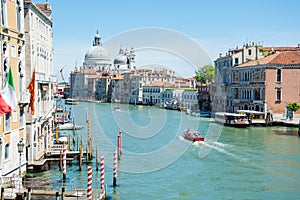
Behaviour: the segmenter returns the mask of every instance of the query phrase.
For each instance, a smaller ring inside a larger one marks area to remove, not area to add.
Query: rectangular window
[[[282,97],[282,95],[281,97],[282,92],[281,88],[276,88],[276,101],[281,101]]]
[[[235,88],[234,91],[234,98],[237,99],[238,99],[239,94],[238,89],[239,88]]]
[[[16,46],[15,45],[11,45],[11,57],[16,58]]]
[[[8,142],[5,146],[5,159],[8,159],[9,157],[9,144]]]
[[[260,88],[255,88],[254,93],[254,100],[260,100]]]
[[[235,65],[238,65],[239,63],[239,59],[237,58],[235,58]]]
[[[12,122],[15,123],[18,121],[17,110],[14,110],[10,113],[12,113]]]
[[[24,108],[20,108],[20,119],[19,117],[20,123],[20,127],[23,127],[23,120]]]
[[[276,81],[279,82],[281,82],[282,77],[282,73],[281,69],[277,69],[276,77]]]
[[[5,130],[3,131],[8,131],[10,128],[10,113],[9,113],[5,115]]]

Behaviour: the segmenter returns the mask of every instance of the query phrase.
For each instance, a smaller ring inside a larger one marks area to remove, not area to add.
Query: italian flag
[[[11,67],[10,66],[9,71],[7,77],[7,81],[6,81],[4,89],[0,94],[0,116],[1,116],[8,113],[15,109],[18,104],[15,90],[13,78]]]

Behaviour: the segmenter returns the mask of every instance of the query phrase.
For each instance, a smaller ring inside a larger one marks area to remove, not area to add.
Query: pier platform
[[[4,194],[4,200],[19,199],[24,199],[24,192],[26,192],[26,196],[28,196],[28,191],[23,188],[5,188],[4,191],[3,196]],[[48,197],[55,197],[58,195],[60,198],[62,194],[62,191],[49,190],[33,189],[32,188],[30,196],[31,194],[32,199],[45,199]],[[70,200],[74,199],[79,200],[86,200],[87,198],[87,193],[86,189],[75,189],[77,190],[72,190],[63,192],[64,198],[66,200]],[[103,195],[103,191],[100,189],[93,189],[92,195],[95,200],[105,199]]]

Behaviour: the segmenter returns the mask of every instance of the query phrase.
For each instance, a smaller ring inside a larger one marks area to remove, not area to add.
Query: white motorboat
[[[72,123],[64,123],[66,124],[62,124],[58,126],[59,130],[74,130],[72,129],[78,130],[83,128],[85,126],[81,125],[75,125]]]

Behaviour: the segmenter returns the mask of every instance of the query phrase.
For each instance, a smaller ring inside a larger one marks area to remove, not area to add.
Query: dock
[[[36,199],[40,197],[58,197],[60,198],[63,194],[63,199],[68,200],[76,199],[77,200],[86,200],[87,198],[87,193],[86,189],[79,189],[67,191],[60,190],[60,191],[44,189],[31,189],[30,194],[30,196],[34,199]],[[25,199],[25,194],[28,198],[28,192],[29,191],[24,188],[18,189],[20,188],[5,188],[3,193],[0,194],[4,196],[3,200],[20,199]],[[95,200],[105,199],[103,196],[103,191],[100,189],[93,189],[92,195]]]

